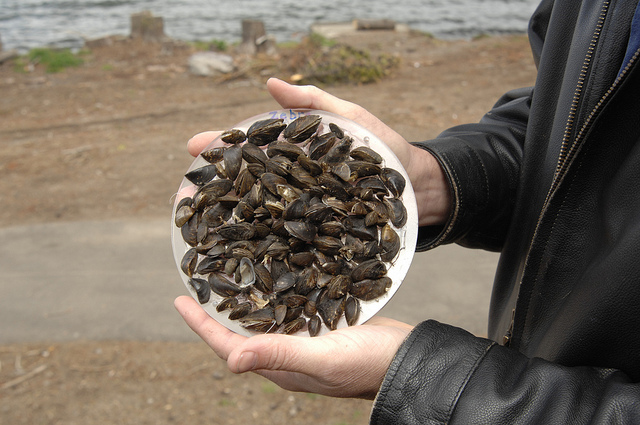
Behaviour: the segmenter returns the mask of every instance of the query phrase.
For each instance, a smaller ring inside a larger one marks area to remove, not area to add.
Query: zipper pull
[[[514,323],[515,315],[515,309],[516,308],[512,309],[512,315],[509,327],[507,331],[503,337],[502,345],[509,348],[513,334]]]

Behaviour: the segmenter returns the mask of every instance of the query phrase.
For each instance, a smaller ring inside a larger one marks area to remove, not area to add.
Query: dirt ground
[[[226,128],[256,114],[280,108],[264,90],[264,82],[272,75],[288,80],[291,76],[275,68],[240,75],[226,81],[189,75],[186,62],[192,50],[181,43],[147,44],[124,39],[107,45],[95,46],[85,56],[85,65],[50,75],[39,68],[19,73],[11,62],[0,66],[0,226],[27,225],[33,223],[137,217],[171,217],[171,199],[192,159],[185,150],[186,140],[202,130]],[[151,424],[184,423],[230,424],[239,423],[268,424],[284,421],[330,425],[367,423],[372,402],[360,400],[341,400],[284,391],[256,375],[233,376],[203,343],[116,341],[88,341],[59,343],[0,345],[0,424]],[[505,90],[534,84],[535,70],[525,36],[483,38],[471,41],[438,41],[420,34],[367,32],[344,37],[343,41],[371,51],[397,55],[402,62],[389,77],[375,84],[324,87],[334,94],[362,105],[410,140],[428,139],[454,124],[477,121]]]

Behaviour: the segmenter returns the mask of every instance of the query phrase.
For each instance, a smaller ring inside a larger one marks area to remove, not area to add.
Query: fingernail
[[[237,368],[237,373],[241,373],[249,371],[254,369],[257,364],[257,360],[258,360],[257,356],[255,352],[248,351],[241,354],[238,361]]]

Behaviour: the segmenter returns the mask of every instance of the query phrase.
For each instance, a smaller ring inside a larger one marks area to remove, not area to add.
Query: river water
[[[267,33],[275,36],[278,42],[297,40],[308,33],[311,25],[317,22],[346,22],[356,19],[390,19],[409,26],[413,29],[428,32],[440,38],[468,38],[480,34],[522,33],[526,31],[528,20],[539,0],[405,0],[398,2],[375,0],[325,0],[321,2],[286,0],[236,0],[230,1],[208,0],[0,0],[0,36],[5,50],[12,49],[24,50],[34,47],[81,47],[84,39],[93,39],[108,35],[128,35],[130,31],[130,15],[145,10],[151,11],[154,15],[163,17],[165,32],[169,37],[182,40],[222,40],[231,43],[241,40],[241,20],[246,19],[258,19],[264,22]]]

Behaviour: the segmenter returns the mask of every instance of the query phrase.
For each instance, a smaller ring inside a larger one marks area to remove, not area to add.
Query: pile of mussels
[[[189,246],[180,265],[201,304],[209,303],[212,291],[221,298],[216,307],[217,312],[228,311],[228,317],[247,329],[259,333],[279,332],[289,334],[307,330],[312,337],[319,334],[322,324],[333,331],[343,314],[349,326],[358,320],[361,301],[374,300],[387,292],[393,283],[386,273],[401,248],[401,239],[396,231],[406,224],[407,212],[401,198],[406,182],[400,171],[382,166],[383,158],[367,146],[355,146],[353,139],[332,122],[324,134],[319,134],[323,126],[320,115],[304,115],[287,124],[281,119],[256,120],[245,133],[237,128],[224,132],[220,139],[227,144],[201,153],[208,165],[191,170],[184,176],[195,185],[195,193],[178,201],[175,212],[175,225],[179,227],[184,240]]]

